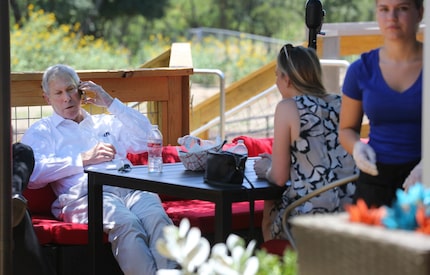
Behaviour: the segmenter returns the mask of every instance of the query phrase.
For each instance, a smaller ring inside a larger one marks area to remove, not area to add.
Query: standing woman
[[[287,187],[282,196],[278,201],[265,201],[263,216],[262,228],[264,241],[272,239],[288,239],[282,227],[282,221],[285,210],[288,205],[300,198],[334,181],[356,173],[356,169],[352,156],[346,152],[339,142],[338,135],[339,114],[341,103],[341,95],[327,93],[322,83],[322,71],[319,60],[313,48],[295,47],[289,43],[281,48],[277,58],[276,79],[276,84],[283,99],[277,104],[274,116],[274,141],[271,155],[265,153],[260,155],[262,159],[256,160],[254,167],[257,176],[277,185]],[[294,210],[291,215],[314,213],[336,212],[342,210],[342,204],[352,197],[354,189],[353,184],[349,184],[344,188],[333,189],[311,199]]]
[[[376,17],[384,42],[381,47],[362,54],[360,58],[350,66],[344,79],[340,124],[340,140],[343,147],[352,154],[357,165],[361,170],[354,199],[362,198],[370,206],[391,205],[396,195],[396,189],[405,188],[421,179],[421,137],[423,44],[417,40],[416,35],[424,13],[423,0],[376,0]],[[369,142],[365,143],[361,141],[359,135],[363,114],[367,115],[370,125]]]

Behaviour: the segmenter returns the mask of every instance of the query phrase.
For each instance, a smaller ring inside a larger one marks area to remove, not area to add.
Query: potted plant
[[[156,275],[198,275],[202,274],[213,275],[282,275],[292,275],[296,274],[296,256],[295,252],[287,250],[282,259],[276,255],[270,254],[263,250],[255,250],[256,242],[254,239],[246,245],[244,239],[234,234],[230,234],[225,243],[217,243],[211,248],[209,241],[201,236],[201,232],[197,227],[190,228],[190,223],[188,219],[183,219],[178,227],[173,225],[165,227],[163,235],[163,239],[158,240],[157,245],[157,250],[164,256],[178,263],[180,269],[172,270],[159,270]]]

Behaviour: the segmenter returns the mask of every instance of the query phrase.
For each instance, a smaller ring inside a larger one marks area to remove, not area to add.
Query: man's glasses
[[[127,173],[131,171],[132,169],[132,168],[129,164],[125,164],[117,170],[119,171],[117,172],[123,173]]]

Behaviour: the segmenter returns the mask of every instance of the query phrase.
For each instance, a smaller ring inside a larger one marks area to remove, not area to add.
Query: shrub
[[[128,67],[129,51],[124,48],[113,48],[101,39],[97,39],[92,36],[84,36],[79,31],[79,24],[72,25],[58,24],[54,14],[50,13],[46,13],[42,10],[33,11],[33,6],[29,4],[29,16],[20,26],[16,24],[12,26],[11,35],[11,67],[12,71],[38,71],[46,69],[49,66],[58,63],[64,63],[79,69],[114,69]]]

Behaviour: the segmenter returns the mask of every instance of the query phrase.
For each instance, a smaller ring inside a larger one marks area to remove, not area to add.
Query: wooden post
[[[0,185],[0,215],[3,219],[0,223],[0,275],[4,275],[13,274],[12,267],[12,233],[11,204],[11,183],[12,179],[11,166],[12,161],[11,152],[11,132],[10,91],[10,41],[9,18],[9,1],[4,1],[0,10],[0,35],[1,39],[0,48],[0,110],[2,117],[0,124],[1,133],[0,138],[0,177],[2,181]]]

